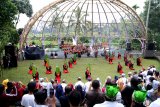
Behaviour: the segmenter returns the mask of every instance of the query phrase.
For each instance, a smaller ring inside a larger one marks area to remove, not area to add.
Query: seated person
[[[109,64],[113,64],[113,60],[111,55],[109,58]]]
[[[74,57],[72,59],[74,65],[76,65],[76,54],[74,54]]]
[[[123,73],[122,67],[123,68],[121,64],[120,63],[119,61],[118,63],[117,72],[121,74]]]
[[[91,78],[91,73],[89,67],[87,67],[85,73],[85,75],[86,79]]]
[[[33,63],[32,63],[29,68],[28,74],[32,74],[32,69]]]
[[[68,66],[66,61],[63,66],[63,73],[68,73],[69,71],[68,70]]]
[[[73,62],[72,57],[68,62],[69,68],[73,68],[72,65]]]
[[[55,81],[56,79],[59,84],[61,81],[61,72],[59,67],[57,66],[56,65],[55,77]]]
[[[52,74],[52,67],[50,66],[46,66],[46,74]]]
[[[118,59],[121,59],[121,55],[118,51]]]
[[[130,61],[129,61],[128,65],[130,70],[135,70],[133,67],[134,64]]]
[[[142,66],[140,57],[138,57],[137,60],[137,66]]]

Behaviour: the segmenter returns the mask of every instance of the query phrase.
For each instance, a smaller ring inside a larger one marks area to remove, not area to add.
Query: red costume
[[[109,58],[109,64],[113,64],[113,60],[111,56]]]
[[[133,67],[134,64],[130,61],[129,61],[128,65],[130,70],[135,70]]]
[[[29,74],[31,75],[32,73],[32,66],[34,65],[30,65],[28,73]]]
[[[39,74],[37,70],[35,74],[32,74],[33,79],[35,80],[39,80]]]
[[[57,65],[55,73],[55,81],[56,79],[59,84],[61,81],[61,72],[59,67]]]
[[[91,73],[88,68],[88,66],[85,73],[86,79],[91,78]]]
[[[140,57],[138,57],[137,60],[137,66],[142,66]]]
[[[109,57],[107,53],[105,56],[106,61],[107,59],[108,61],[108,57]]]
[[[120,63],[118,63],[117,72],[121,74],[123,73],[122,67],[123,68]]]
[[[71,58],[68,62],[69,68],[73,68],[72,64],[73,62]]]
[[[68,66],[66,62],[63,66],[63,73],[68,73],[69,71],[68,70]]]
[[[121,55],[118,51],[118,59],[121,59]]]
[[[50,66],[46,66],[46,74],[52,74],[52,69],[51,71],[52,67]]]

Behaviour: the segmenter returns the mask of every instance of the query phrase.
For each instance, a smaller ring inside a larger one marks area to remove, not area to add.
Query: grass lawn
[[[68,70],[71,73],[65,74],[62,73],[62,75],[61,79],[66,79],[67,83],[75,83],[77,78],[78,77],[80,76],[84,82],[86,81],[85,78],[85,70],[88,64],[91,64],[91,70],[92,68],[91,74],[93,79],[96,79],[98,76],[103,84],[107,76],[115,77],[113,76],[117,75],[119,76],[119,74],[117,72],[117,68],[118,60],[116,60],[115,59],[114,64],[110,65],[104,58],[100,57],[101,58],[85,58],[77,59],[77,65],[73,65],[73,68]],[[18,62],[18,67],[16,68],[9,69],[3,70],[3,76],[1,77],[0,78],[1,83],[3,79],[8,79],[12,81],[21,81],[26,84],[27,84],[32,77],[32,76],[28,74],[29,66],[32,61],[37,67],[40,77],[47,77],[48,79],[53,78],[54,80],[54,73],[49,75],[45,74],[45,68],[43,65],[43,60],[24,60],[26,61],[22,61]],[[160,64],[157,60],[151,59],[142,59],[142,65],[146,68],[150,65],[155,65],[157,69],[158,67],[159,69]],[[64,59],[50,59],[50,63],[54,72],[56,65],[60,66],[61,71],[63,70],[62,68],[63,62],[64,64]],[[124,66],[124,62],[122,59],[118,61],[120,61],[122,66],[123,66],[123,71],[126,73],[130,71],[128,67]],[[133,58],[132,61],[134,64],[135,71],[138,71],[142,68],[137,66],[136,67],[136,62]]]

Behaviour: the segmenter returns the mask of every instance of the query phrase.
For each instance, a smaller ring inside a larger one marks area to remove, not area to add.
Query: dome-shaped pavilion
[[[39,36],[43,39],[44,41],[46,37],[50,36],[54,36],[58,38],[69,37],[82,37],[84,36],[93,38],[94,37],[98,37],[105,38],[109,41],[110,41],[114,38],[123,38],[126,42],[130,42],[133,39],[144,40],[146,35],[145,30],[145,28],[142,21],[139,17],[134,10],[121,1],[119,0],[56,0],[39,11],[31,18],[25,27],[23,32],[21,36],[21,47],[23,47],[23,45],[26,41],[28,35]]]

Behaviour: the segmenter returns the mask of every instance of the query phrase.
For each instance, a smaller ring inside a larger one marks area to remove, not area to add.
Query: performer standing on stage
[[[91,78],[91,68],[90,63],[86,69],[85,74],[86,79]]]
[[[33,70],[32,74],[33,80],[39,80],[39,74],[35,65],[32,66],[32,72]]]
[[[73,68],[72,64],[73,62],[72,58],[70,58],[70,60],[68,62],[69,68]]]
[[[121,74],[123,73],[122,67],[123,68],[121,64],[120,63],[119,61],[118,63],[117,72]]]
[[[68,73],[69,71],[68,70],[68,66],[66,60],[63,66],[63,73]]]
[[[133,67],[134,64],[130,61],[129,61],[128,65],[130,70],[135,70]]]
[[[55,81],[56,79],[59,84],[61,81],[61,72],[59,66],[56,66],[55,77]]]
[[[31,63],[29,67],[29,69],[28,74],[32,74],[32,69],[33,71],[32,66],[33,68],[33,63]]]
[[[142,66],[140,57],[137,57],[137,66]]]
[[[119,51],[118,54],[118,59],[121,59],[121,55]]]

